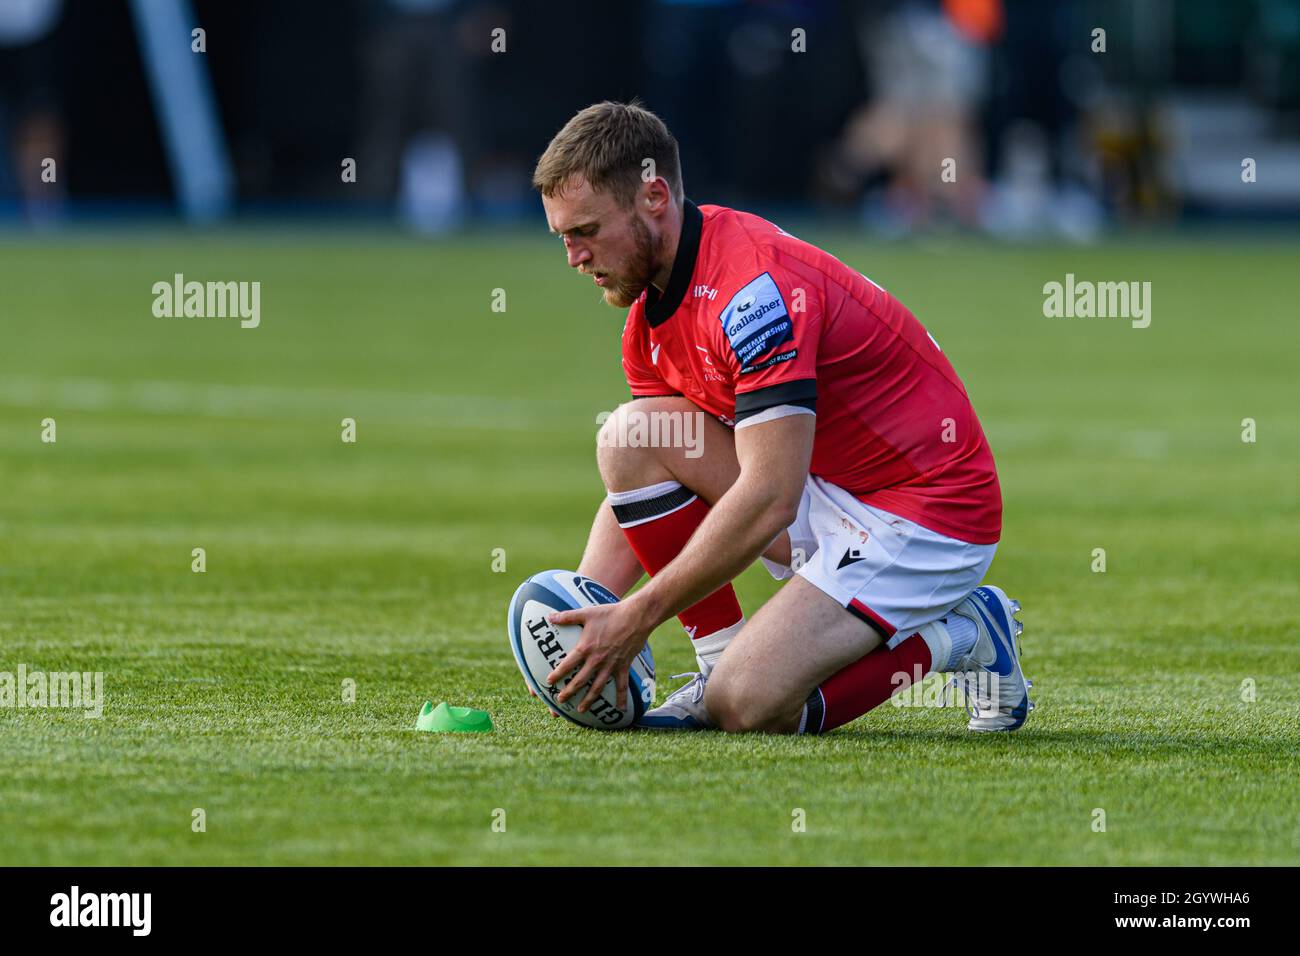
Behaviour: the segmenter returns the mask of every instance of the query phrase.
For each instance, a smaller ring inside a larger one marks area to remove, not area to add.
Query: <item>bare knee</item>
[[[608,416],[598,432],[596,457],[599,472],[606,487],[614,491],[628,490],[671,479],[670,475],[657,459],[656,449],[638,440],[639,434],[635,429],[640,415],[644,415],[648,410],[634,407],[652,399],[622,404]]]
[[[667,480],[677,480],[689,486],[717,484],[711,474],[704,472],[700,459],[703,455],[706,430],[713,444],[721,443],[716,432],[723,431],[723,427],[686,398],[679,396],[654,396],[635,400],[621,405],[606,418],[598,434],[597,449],[597,466],[607,488],[613,491],[630,490]],[[735,450],[727,449],[733,459]]]
[[[765,699],[755,688],[747,689],[742,681],[724,679],[711,679],[706,686],[704,701],[708,714],[718,728],[729,733],[793,733],[797,728],[797,718],[793,719],[780,702]]]

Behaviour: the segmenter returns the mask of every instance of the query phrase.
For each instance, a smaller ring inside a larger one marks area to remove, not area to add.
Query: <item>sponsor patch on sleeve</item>
[[[777,286],[770,273],[764,273],[750,282],[731,299],[721,313],[720,318],[724,332],[744,372],[755,362],[793,338],[791,318]]]

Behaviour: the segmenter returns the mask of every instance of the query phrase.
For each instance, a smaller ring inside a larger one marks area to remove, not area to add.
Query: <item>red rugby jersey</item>
[[[777,405],[800,405],[816,411],[816,426],[810,472],[847,490],[861,500],[953,538],[980,545],[998,542],[1001,528],[1001,496],[993,457],[963,384],[931,336],[902,304],[874,283],[824,251],[794,237],[759,217],[732,209],[686,202],[678,251],[663,296],[651,286],[630,309],[622,336],[623,366],[633,396],[680,394],[730,425]]]

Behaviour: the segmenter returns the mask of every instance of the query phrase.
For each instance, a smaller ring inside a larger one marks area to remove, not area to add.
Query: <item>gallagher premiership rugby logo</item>
[[[776,284],[769,273],[765,273],[749,283],[736,294],[722,311],[720,318],[726,336],[744,371],[756,360],[792,339],[792,328],[790,316]]]

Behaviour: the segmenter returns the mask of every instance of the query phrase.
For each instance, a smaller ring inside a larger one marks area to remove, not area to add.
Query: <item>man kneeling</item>
[[[573,674],[560,700],[580,694],[583,711],[612,677],[623,694],[631,661],[657,626],[676,614],[692,640],[701,672],[638,723],[647,728],[819,733],[853,720],[931,671],[956,671],[964,681],[972,731],[1016,730],[1031,709],[1016,643],[1019,605],[994,586],[981,586],[1001,531],[1001,496],[992,454],[963,385],[933,339],[902,304],[860,273],[755,215],[684,199],[676,142],[658,117],[635,105],[602,102],[578,113],[552,140],[533,174],[553,233],[563,237],[569,266],[593,277],[609,305],[629,309],[622,335],[622,364],[633,398],[604,422],[596,460],[609,495],[598,510],[579,570],[623,598],[645,571],[652,580],[625,601],[552,615],[552,623],[582,625],[581,641],[548,679],[554,684]],[[759,557],[777,579],[791,580],[747,622],[729,582]],[[693,442],[627,440],[653,434],[647,424],[675,420],[696,422]]]

